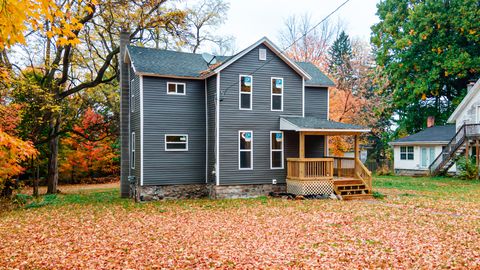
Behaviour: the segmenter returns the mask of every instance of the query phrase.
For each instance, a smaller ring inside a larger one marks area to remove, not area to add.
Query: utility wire
[[[325,17],[306,32],[292,42],[292,43],[282,50],[281,49],[281,54],[283,54],[296,43],[306,36],[307,35],[321,24],[331,17],[334,14],[341,8],[349,2],[351,0],[346,0],[334,10],[331,12]],[[275,58],[269,58],[271,59],[267,61],[262,65],[249,74],[247,74],[251,76],[254,74],[274,59]],[[236,85],[236,83],[234,83],[230,85],[222,92],[221,90],[221,96],[225,96],[230,88]]]

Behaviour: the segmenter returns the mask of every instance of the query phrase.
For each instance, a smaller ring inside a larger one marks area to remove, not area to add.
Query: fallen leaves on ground
[[[392,194],[386,200],[364,201],[340,201],[324,200],[290,201],[280,199],[175,201],[139,204],[123,201],[111,204],[72,204],[9,212],[0,216],[0,268],[41,269],[136,269],[143,268],[156,269],[165,268],[188,269],[194,268],[247,269],[323,268],[327,269],[376,268],[430,269],[437,268],[480,268],[480,214],[477,201],[464,201],[451,198],[431,198],[417,194],[411,197]]]

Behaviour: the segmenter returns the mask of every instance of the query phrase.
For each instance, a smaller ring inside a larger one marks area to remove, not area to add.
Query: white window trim
[[[271,89],[270,87],[271,93],[271,111],[283,111],[283,103],[284,97],[283,99],[284,89],[284,79],[281,77],[271,77],[270,81],[271,83]],[[282,81],[282,92],[281,94],[277,94],[273,93],[273,83],[272,81],[275,79],[281,79]],[[281,96],[281,109],[273,109],[273,97],[276,96]]]
[[[254,161],[253,156],[253,151],[254,135],[252,130],[239,130],[238,133],[238,169],[241,170],[253,170],[254,165],[253,162]],[[251,134],[251,148],[247,150],[248,149],[240,149],[241,142],[240,144],[241,137],[241,133],[243,132],[250,132]],[[241,168],[241,152],[249,152],[251,153],[250,158],[251,156],[250,166],[251,164],[250,168]]]
[[[414,146],[400,146],[400,160],[411,161],[411,160],[415,160],[415,148]],[[412,151],[413,158],[411,159],[408,158],[409,153],[408,148],[411,147],[412,147],[413,150]],[[402,159],[402,148],[405,147],[406,152],[405,150],[404,154],[405,152],[405,159]]]
[[[239,77],[239,92],[238,90],[239,96],[239,110],[252,110],[253,108],[253,76],[251,75],[244,75],[240,74]],[[243,77],[250,77],[251,81],[251,91],[249,92],[242,92],[241,89],[241,78]],[[241,95],[244,94],[249,94],[250,96],[250,108],[242,108],[241,105]]]
[[[130,157],[131,169],[135,169],[135,153],[136,155],[135,142],[136,138],[135,137],[135,132],[131,132],[130,145]]]
[[[166,90],[168,95],[186,95],[186,83],[172,82],[167,82],[167,86]],[[175,84],[175,93],[171,93],[167,90],[169,90],[169,86],[173,84],[174,86]],[[182,93],[178,93],[178,85],[183,85],[184,89],[184,92]]]
[[[284,169],[284,140],[285,140],[283,131],[270,131],[270,153],[270,169]],[[272,146],[272,135],[275,133],[281,133],[282,135],[282,148],[280,149],[273,149]],[[272,153],[274,152],[281,152],[281,167],[273,167],[272,164]]]
[[[164,145],[165,151],[172,152],[184,152],[189,150],[189,141],[188,134],[165,134],[164,137]],[[186,149],[167,149],[167,142],[166,140],[167,136],[185,136],[186,138],[186,142],[168,142],[168,144],[186,144]]]

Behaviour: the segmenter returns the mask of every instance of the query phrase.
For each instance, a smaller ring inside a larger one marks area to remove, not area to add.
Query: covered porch
[[[360,153],[359,136],[363,133],[368,132],[371,130],[355,125],[347,124],[330,121],[312,117],[282,117],[280,121],[281,130],[288,131],[294,131],[298,138],[298,157],[293,157],[287,158],[287,175],[286,179],[288,192],[298,195],[336,194],[344,199],[367,198],[371,197],[372,189],[372,180],[371,173],[360,160]],[[351,136],[354,142],[353,153],[353,157],[337,157],[328,155],[328,136]],[[323,138],[323,152],[318,150],[322,145],[315,142],[315,138]]]

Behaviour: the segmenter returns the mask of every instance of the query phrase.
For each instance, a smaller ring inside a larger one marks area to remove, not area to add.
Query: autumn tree
[[[118,46],[118,36],[121,29],[130,30],[132,40],[138,40],[138,36],[144,29],[172,24],[182,24],[185,16],[184,12],[174,9],[167,9],[163,0],[138,1],[103,1],[99,3],[88,1],[54,1],[56,7],[43,13],[38,21],[43,22],[39,27],[30,26],[26,44],[17,47],[16,51],[26,55],[25,61],[33,72],[39,88],[49,97],[47,109],[42,111],[37,119],[41,125],[43,139],[48,145],[48,193],[56,193],[56,188],[58,181],[58,148],[60,136],[73,125],[65,121],[73,114],[70,109],[72,97],[90,88],[103,84],[113,83],[118,76],[117,64]],[[25,79],[24,68],[16,71],[21,79]]]
[[[480,63],[480,3],[475,0],[417,1],[386,0],[377,4],[377,14],[380,21],[372,27],[372,40],[377,64],[381,67],[379,75],[383,78],[378,82],[383,82],[381,95],[392,96],[392,104],[395,113],[398,117],[399,130],[409,133],[417,132],[425,127],[427,116],[435,116],[438,124],[443,124],[466,92],[466,86],[470,80],[478,79]]]

